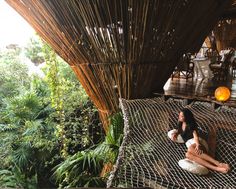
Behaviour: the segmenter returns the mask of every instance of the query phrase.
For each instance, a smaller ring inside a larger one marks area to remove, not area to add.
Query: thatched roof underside
[[[154,91],[160,91],[163,87],[183,53],[188,52],[194,52],[198,50],[207,35],[212,29],[225,10],[233,2],[229,0],[156,0],[47,0],[6,0],[13,8],[17,10],[54,49],[59,55],[71,65],[88,94],[100,111],[102,117],[118,110],[118,98],[121,97],[129,99],[147,97]]]

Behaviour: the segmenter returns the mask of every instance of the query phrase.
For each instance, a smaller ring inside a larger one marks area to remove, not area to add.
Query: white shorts
[[[207,152],[209,151],[209,147],[207,143],[204,139],[199,137],[199,143],[204,146]],[[194,138],[190,139],[185,143],[188,149],[192,144],[195,144]]]

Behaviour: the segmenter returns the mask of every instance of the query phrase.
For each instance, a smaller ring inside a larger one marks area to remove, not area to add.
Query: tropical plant
[[[44,69],[47,74],[46,80],[48,84],[49,88],[51,92],[51,105],[55,108],[56,112],[50,116],[53,116],[57,124],[56,134],[59,138],[61,142],[61,149],[62,155],[66,158],[67,155],[71,155],[75,153],[80,150],[83,150],[91,146],[100,142],[104,134],[99,119],[97,110],[91,102],[88,97],[75,75],[72,71],[71,67],[63,61],[60,57],[56,56],[55,52],[49,47],[45,45],[44,49],[45,53],[46,66]]]
[[[87,150],[85,151],[81,151],[70,157],[63,162],[57,166],[55,167],[55,171],[54,175],[56,179],[59,184],[60,188],[68,187],[80,187],[101,186],[105,186],[105,184],[102,178],[99,178],[99,174],[102,169],[102,161],[101,157],[96,154],[91,150]]]
[[[32,178],[28,178],[23,175],[22,174],[20,170],[16,167],[12,168],[9,169],[11,170],[3,169],[5,170],[0,170],[0,184],[1,188],[9,188],[26,189],[36,189],[37,177],[37,175],[33,176]]]
[[[114,164],[117,158],[119,150],[119,148],[122,142],[123,138],[123,130],[124,126],[122,113],[120,112],[117,113],[110,117],[110,124],[108,132],[105,138],[105,141],[99,145],[97,147],[95,150],[96,153],[103,157],[104,163],[109,163]]]
[[[26,57],[30,59],[35,65],[39,65],[39,64],[44,62],[45,61],[44,57],[43,48],[44,44],[40,37],[38,35],[34,35],[29,41],[26,48],[25,49],[25,53]]]
[[[109,131],[106,137],[105,136],[105,141],[100,144],[94,146],[84,151],[81,151],[72,156],[68,158],[63,162],[57,166],[55,168],[54,176],[59,184],[60,188],[67,187],[104,187],[105,185],[106,178],[101,176],[100,174],[105,163],[114,163],[117,157],[119,148],[122,141],[123,135],[123,119],[121,113],[118,113],[111,117]]]
[[[1,145],[0,152],[2,159],[1,168],[4,169],[11,167],[19,171],[24,179],[22,183],[30,181],[36,176],[40,179],[45,176],[50,177],[50,172],[46,169],[51,165],[55,166],[52,161],[52,158],[57,154],[59,154],[59,150],[57,146],[57,140],[54,134],[54,123],[50,120],[49,115],[53,110],[50,111],[48,107],[48,103],[44,104],[44,101],[39,98],[34,91],[29,91],[13,98],[4,98],[4,107],[1,112],[0,121],[1,125],[0,138]],[[46,163],[51,162],[53,163]]]
[[[7,49],[3,51],[0,52],[0,102],[3,98],[8,97],[12,97],[19,94],[22,91],[29,88],[30,86],[31,79],[28,73],[28,69],[26,65],[21,61],[20,56],[20,52],[19,48],[14,48],[10,49]]]
[[[54,187],[54,180],[50,177],[52,172],[52,168],[61,163],[67,156],[72,158],[76,152],[81,151],[80,155],[83,159],[84,163],[84,171],[78,179],[85,185],[90,186],[104,183],[102,179],[98,177],[103,162],[98,154],[96,154],[90,150],[104,139],[104,134],[98,116],[98,112],[91,102],[69,66],[48,47],[43,48],[43,52],[40,45],[36,47],[37,51],[32,50],[30,55],[32,60],[37,56],[44,54],[44,58],[47,62],[43,69],[45,73],[45,77],[41,78],[36,75],[29,76],[27,66],[23,64],[21,59],[22,53],[21,49],[16,46],[10,46],[5,52],[0,52],[0,159],[0,186],[9,187],[25,188],[46,187]],[[76,185],[77,181],[70,180],[71,183],[62,184],[70,186]],[[93,172],[94,166],[98,166],[97,170]],[[61,128],[62,133],[57,135]],[[90,172],[95,175],[90,177]],[[92,159],[96,164],[91,163]]]
[[[15,187],[21,188],[21,186],[19,185],[17,185],[17,180],[14,176],[14,175],[11,171],[7,170],[0,170],[0,186],[5,188],[6,187],[17,188]]]

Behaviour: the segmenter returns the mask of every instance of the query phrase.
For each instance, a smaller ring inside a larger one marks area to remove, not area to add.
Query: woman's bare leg
[[[223,173],[227,173],[229,170],[228,168],[216,166],[217,165],[212,164],[208,161],[197,156],[194,155],[196,154],[192,154],[192,153],[188,151],[186,154],[186,157],[191,160],[196,162],[197,163],[210,169],[216,171]]]
[[[196,156],[200,158],[210,162],[215,165],[218,166],[220,165],[220,162],[216,160],[204,152],[201,154],[197,154],[195,150],[196,144],[192,144],[188,149],[188,153],[189,151],[190,153],[195,155]]]
[[[216,167],[218,168],[216,169],[220,169],[224,171],[222,172],[225,172],[224,170],[230,171],[228,170],[230,170],[230,166],[228,164],[224,163],[222,163],[216,160],[210,156],[206,153],[204,152],[201,154],[197,154],[195,150],[196,145],[194,144],[192,144],[188,149],[188,151],[192,157],[193,155],[195,159],[198,158],[199,158],[206,161],[208,163]],[[199,165],[200,163],[201,165],[200,160],[196,160],[199,161]],[[204,165],[204,166],[208,167],[205,165]],[[215,170],[214,167],[213,170]],[[208,168],[210,168],[209,166]],[[223,171],[219,171],[221,172]]]

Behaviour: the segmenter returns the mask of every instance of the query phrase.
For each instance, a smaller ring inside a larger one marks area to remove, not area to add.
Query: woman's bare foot
[[[229,164],[225,163],[219,163],[218,167],[223,167],[229,169],[230,169],[230,168]]]
[[[217,167],[217,171],[225,174],[228,173],[229,170],[223,167]]]
[[[219,163],[217,170],[222,173],[228,173],[230,169],[230,166],[228,164],[224,163]]]

